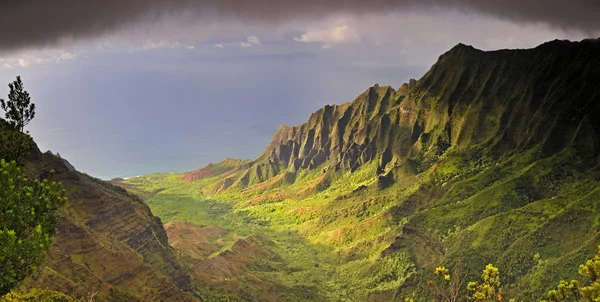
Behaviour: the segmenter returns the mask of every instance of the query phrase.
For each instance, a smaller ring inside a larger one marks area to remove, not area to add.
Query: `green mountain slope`
[[[180,175],[151,175],[123,181],[132,191],[143,193],[154,213],[165,220],[186,220],[202,225],[220,225],[233,234],[217,248],[227,252],[235,236],[263,235],[271,239],[275,245],[265,248],[277,253],[281,261],[269,269],[252,267],[229,278],[254,274],[273,284],[295,288],[312,285],[315,300],[376,301],[403,301],[406,296],[428,301],[426,285],[433,268],[441,264],[461,272],[465,280],[476,280],[485,264],[493,263],[501,269],[504,296],[531,301],[539,298],[561,278],[575,278],[578,263],[593,255],[600,240],[599,182],[600,120],[600,41],[585,40],[580,42],[552,41],[532,49],[485,52],[460,44],[444,54],[426,75],[398,88],[373,86],[350,103],[325,107],[313,114],[307,123],[295,127],[281,126],[263,153],[256,160],[233,165],[222,163],[216,167],[227,167],[222,174],[208,173],[202,178]],[[242,299],[260,300],[264,297],[228,289],[216,276],[206,271],[199,274],[215,281],[215,286]],[[298,248],[315,254],[309,258],[285,251]],[[276,300],[303,300],[298,296],[287,297],[275,296]],[[311,258],[323,261],[323,266],[315,266]],[[325,280],[311,279],[307,276],[325,276]],[[285,273],[293,266],[297,271]],[[209,258],[197,256],[202,262]]]

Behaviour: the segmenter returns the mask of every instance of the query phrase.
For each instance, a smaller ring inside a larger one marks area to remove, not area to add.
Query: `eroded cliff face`
[[[327,106],[313,114],[307,123],[294,127],[280,126],[261,158],[284,163],[290,171],[314,168],[326,162],[332,165],[353,169],[373,159],[381,159],[381,169],[393,159],[408,158],[420,161],[441,154],[451,146],[463,148],[479,144],[492,144],[497,153],[515,152],[542,143],[547,155],[561,149],[578,137],[596,137],[589,134],[598,133],[600,123],[592,115],[600,109],[598,102],[598,76],[600,45],[597,41],[586,41],[576,44],[554,41],[530,50],[513,50],[485,52],[460,44],[441,57],[422,79],[405,84],[397,90],[387,87],[372,86],[351,103],[338,106]],[[598,142],[587,142],[591,149],[598,151]]]
[[[159,218],[153,216],[148,207],[140,198],[120,188],[76,171],[62,159],[50,153],[41,153],[35,147],[28,161],[27,169],[32,176],[46,177],[52,169],[57,180],[62,182],[68,193],[68,201],[60,210],[61,219],[56,236],[48,254],[47,260],[40,270],[24,282],[24,286],[46,288],[66,293],[74,297],[85,298],[96,293],[96,297],[103,301],[194,301],[191,292],[190,278],[185,268],[178,263],[174,250],[169,245],[165,231]]]
[[[319,168],[353,171],[370,161],[379,161],[378,173],[385,174],[399,163],[410,161],[415,172],[424,171],[450,148],[463,149],[478,145],[485,145],[497,156],[505,156],[541,145],[543,154],[549,156],[572,142],[587,150],[591,157],[597,156],[600,144],[596,135],[600,128],[600,120],[593,115],[600,110],[598,99],[600,91],[598,70],[600,63],[600,44],[596,39],[575,43],[556,40],[528,50],[505,50],[485,52],[460,44],[444,54],[425,76],[418,81],[412,80],[396,89],[374,85],[349,104],[326,106],[313,114],[306,123],[294,127],[281,125],[261,156],[244,169],[226,175],[210,192],[220,192],[229,188],[244,188],[267,180],[284,172],[293,174],[286,177],[291,180],[298,170]]]

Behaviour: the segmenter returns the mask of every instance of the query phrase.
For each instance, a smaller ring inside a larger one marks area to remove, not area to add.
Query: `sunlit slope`
[[[458,45],[443,55],[427,74],[418,81],[413,80],[397,89],[374,85],[350,103],[325,107],[312,115],[307,123],[293,127],[280,126],[260,158],[232,166],[225,163],[216,166],[228,168],[221,174],[212,173],[196,181],[184,182],[184,175],[148,176],[127,180],[139,193],[155,192],[146,200],[154,212],[165,220],[182,219],[206,225],[219,225],[230,231],[268,236],[284,232],[285,237],[271,238],[278,249],[292,247],[285,239],[298,238],[303,241],[293,243],[316,252],[324,258],[334,257],[333,272],[326,282],[314,284],[317,293],[329,299],[402,301],[406,295],[428,300],[422,289],[435,266],[460,267],[465,279],[475,279],[486,263],[493,263],[501,269],[505,294],[528,300],[538,298],[560,278],[569,278],[576,274],[576,264],[594,254],[600,224],[598,163],[600,146],[600,44],[596,39],[579,42],[552,41],[533,49],[484,52],[465,45]],[[311,275],[321,271],[305,261],[298,267]],[[299,277],[287,284],[300,287],[304,281]],[[280,255],[286,265],[294,261],[290,256]],[[269,277],[276,283],[285,277],[275,274]]]

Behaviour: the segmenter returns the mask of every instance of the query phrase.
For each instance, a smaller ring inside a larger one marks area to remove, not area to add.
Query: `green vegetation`
[[[30,103],[29,95],[23,88],[22,83],[19,78],[11,86],[10,100],[1,104],[9,113],[10,122],[0,119],[0,301],[72,301],[69,297],[56,292],[61,292],[83,301],[194,301],[188,270],[179,263],[174,250],[169,247],[165,231],[160,220],[151,214],[147,205],[138,197],[121,188],[78,172],[64,159],[49,152],[41,153],[29,135],[23,132],[24,127],[34,116],[34,105]]]
[[[204,199],[197,191],[198,182],[190,183],[182,181],[183,174],[164,174],[160,175],[150,175],[126,180],[126,184],[135,185],[130,189],[134,192],[158,192],[146,201],[154,214],[159,216],[166,223],[175,219],[191,221],[201,226],[216,225],[225,227],[231,232],[221,240],[221,250],[213,254],[211,258],[226,250],[230,250],[238,238],[256,234],[268,235],[276,244],[265,247],[283,258],[283,263],[277,261],[254,266],[248,273],[237,277],[247,283],[247,275],[253,275],[269,283],[274,283],[278,289],[274,292],[280,292],[282,301],[293,301],[318,300],[327,293],[321,292],[322,285],[328,282],[333,273],[334,259],[322,247],[310,245],[291,228],[273,225],[273,220],[277,220],[277,213],[271,209],[260,209],[254,214],[244,209],[235,209],[229,201]],[[247,297],[266,299],[267,292],[259,284],[246,290]],[[214,294],[207,296],[209,291],[204,284],[198,284],[200,292],[210,301],[228,296],[227,292],[222,288],[223,293],[215,296],[214,289],[210,290]],[[296,224],[290,217],[278,217],[290,222],[287,226]],[[226,281],[224,276],[211,276],[221,281]],[[260,213],[270,213],[269,217],[259,218]]]
[[[21,164],[28,153],[33,144],[31,137],[27,134],[22,133],[10,127],[4,120],[0,119],[0,157],[9,160],[14,160],[18,163]]]
[[[600,85],[600,44],[591,40],[577,43],[554,41],[531,50],[480,51],[461,44],[444,54],[424,77],[397,88],[375,85],[349,103],[321,108],[302,125],[280,127],[263,153],[255,160],[228,159],[186,174],[154,174],[115,182],[144,199],[113,185],[76,172],[58,156],[39,152],[24,129],[36,113],[19,77],[12,83],[8,101],[0,101],[8,121],[0,119],[0,289],[1,301],[70,301],[70,297],[36,288],[64,289],[75,297],[84,299],[90,293],[99,300],[133,301],[164,300],[193,301],[193,296],[204,301],[485,301],[599,301],[600,291],[600,254],[585,262],[600,244]],[[53,168],[69,190],[66,194],[52,177]],[[49,250],[60,217],[64,219],[54,247]],[[43,268],[37,269],[47,252],[51,255]],[[69,203],[58,210],[69,193]]]
[[[58,223],[57,209],[65,203],[65,193],[60,184],[54,181],[51,175],[43,179],[30,179],[18,164],[23,164],[23,160],[31,147],[29,135],[22,133],[25,125],[34,117],[34,106],[30,101],[28,93],[24,90],[21,80],[18,76],[16,82],[9,85],[11,89],[8,103],[1,99],[1,104],[10,123],[0,119],[0,166],[0,296],[7,293],[43,262],[45,254],[51,243]]]
[[[548,293],[548,301],[554,302],[565,301],[600,301],[600,245],[598,251],[595,257],[586,261],[585,263],[580,265],[578,271],[581,276],[591,281],[588,286],[583,284],[587,284],[587,282],[574,279],[569,282],[562,280],[559,283],[557,289],[550,290]],[[547,302],[545,299],[540,302]]]
[[[192,221],[200,226],[219,225],[231,232],[224,240],[221,251],[229,249],[239,236],[259,234],[268,236],[276,245],[267,247],[284,259],[282,263],[270,263],[279,270],[265,271],[251,269],[248,273],[255,274],[279,286],[279,292],[288,293],[295,288],[315,293],[314,301],[342,299],[353,301],[358,298],[367,298],[371,293],[386,291],[400,286],[415,270],[408,257],[381,257],[374,253],[367,257],[349,252],[353,249],[359,251],[363,246],[380,253],[385,247],[383,237],[379,241],[371,240],[373,236],[382,237],[393,229],[378,220],[382,218],[375,213],[391,209],[392,198],[386,195],[394,192],[380,192],[373,195],[381,194],[389,200],[384,203],[371,205],[369,200],[345,209],[351,213],[361,213],[359,219],[350,215],[334,220],[336,214],[319,223],[320,211],[332,202],[341,203],[343,199],[339,198],[369,184],[375,166],[370,166],[354,173],[347,173],[332,181],[331,188],[316,195],[311,195],[304,199],[279,198],[282,192],[280,188],[274,189],[272,195],[262,194],[246,199],[243,193],[229,193],[225,197],[207,198],[201,192],[202,188],[217,179],[210,179],[189,183],[182,180],[184,174],[156,174],[128,179],[124,181],[130,190],[147,197],[146,201],[154,214],[159,216],[165,223],[175,220]],[[308,171],[299,174],[294,184],[285,190],[302,190],[319,175]],[[365,224],[359,234],[354,234],[352,228],[346,233],[353,238],[342,239],[344,228],[353,227],[359,220]],[[290,301],[306,301],[305,297],[290,294]],[[250,296],[260,296],[261,289],[253,288]],[[331,249],[330,243],[340,241],[340,249]],[[344,248],[343,242],[348,242],[348,248]],[[355,239],[361,241],[354,246]],[[347,262],[345,258],[357,260]]]
[[[499,270],[491,264],[488,264],[483,271],[481,277],[482,281],[472,281],[468,283],[467,288],[469,292],[473,292],[469,295],[460,296],[464,290],[461,285],[465,282],[461,278],[460,273],[452,277],[449,270],[442,266],[435,269],[436,281],[432,280],[428,281],[433,297],[440,301],[447,302],[469,300],[480,302],[502,301],[503,296],[500,292],[500,277]]]
[[[30,291],[22,293],[18,293],[12,292],[0,298],[0,302],[74,302],[78,301],[62,293],[47,290],[35,289],[30,290]],[[89,300],[93,302],[93,299]]]
[[[579,274],[588,280],[583,281],[575,279],[569,281],[561,280],[558,285],[557,289],[550,290],[547,294],[548,300],[540,300],[540,302],[582,301],[587,301],[592,302],[600,300],[600,246],[598,246],[598,251],[594,258],[588,260],[583,264],[579,265]],[[500,275],[499,269],[488,263],[481,275],[482,281],[472,281],[468,283],[467,288],[472,294],[466,299],[480,302],[501,301],[505,298],[501,291]],[[461,301],[460,294],[462,281],[459,281],[461,277],[451,277],[450,271],[443,266],[436,268],[435,273],[437,281],[430,280],[428,283],[432,290],[433,296],[440,301]],[[582,285],[587,283],[586,281],[592,281],[587,285]],[[513,298],[508,301],[517,301]]]
[[[35,104],[31,102],[29,93],[25,91],[20,76],[13,82],[9,84],[10,92],[8,96],[8,101],[0,98],[0,106],[5,112],[5,116],[6,120],[0,119],[0,156],[8,161],[14,160],[20,163],[29,151],[33,144],[30,136],[24,132],[24,127],[35,117]]]
[[[503,272],[500,276],[494,267],[487,267],[481,282],[471,284],[473,300],[499,299],[498,293],[522,301],[541,300],[558,280],[576,278],[577,270],[571,267],[590,256],[600,241],[600,139],[599,108],[600,48],[592,41],[573,43],[554,41],[531,50],[484,52],[460,44],[441,57],[422,79],[404,84],[398,90],[375,85],[350,103],[326,107],[314,113],[304,125],[280,127],[263,153],[254,161],[218,164],[187,174],[148,175],[123,181],[121,185],[143,196],[153,212],[165,222],[183,220],[202,226],[219,225],[229,233],[210,242],[217,250],[208,256],[192,256],[197,279],[227,296],[245,300],[279,299],[285,301],[405,301],[430,301],[436,298],[427,290],[431,267],[440,265],[460,271],[461,280],[476,280],[487,263],[497,263]],[[241,258],[239,239],[253,235],[262,235],[275,243],[262,246],[277,255],[260,262]],[[226,276],[205,268],[215,264],[244,263],[244,267]],[[453,288],[459,286],[442,274],[438,284]],[[455,300],[468,295],[465,287],[462,292],[454,291]],[[237,280],[248,287],[241,289],[232,286]]]
[[[0,268],[1,272],[0,279],[0,295],[8,292],[18,283],[31,273],[35,267],[41,264],[44,259],[44,251],[49,247],[57,225],[58,219],[56,211],[65,201],[65,193],[60,184],[50,179],[38,180],[31,181],[22,175],[21,169],[13,162],[8,163],[0,158]]]
[[[35,107],[18,76],[16,81],[10,84],[9,98],[1,104],[8,120],[0,119],[0,293],[1,301],[72,301],[69,297],[55,292],[62,292],[83,301],[194,301],[188,270],[179,263],[174,250],[169,247],[165,231],[160,220],[151,214],[147,205],[137,196],[129,193],[124,189],[76,171],[66,160],[49,152],[42,154],[24,128],[35,117]]]
[[[480,302],[490,301],[494,300],[498,301],[502,300],[502,295],[498,292],[500,288],[501,283],[500,282],[499,269],[490,264],[488,264],[483,271],[481,278],[482,278],[482,282],[473,281],[469,282],[467,286],[468,290],[473,292],[472,297],[475,301]]]

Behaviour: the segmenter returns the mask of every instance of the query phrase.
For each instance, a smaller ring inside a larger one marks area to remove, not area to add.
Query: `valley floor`
[[[292,301],[336,301],[344,294],[339,291],[352,291],[350,284],[346,284],[338,278],[336,269],[340,260],[338,255],[328,247],[310,242],[300,234],[295,215],[281,215],[281,211],[263,211],[257,208],[242,207],[232,201],[206,199],[200,191],[201,183],[190,183],[182,181],[183,174],[154,174],[124,180],[118,184],[131,191],[143,196],[155,215],[161,218],[167,231],[171,245],[176,248],[184,260],[190,267],[199,287],[198,292],[208,300],[214,299]],[[286,207],[285,202],[280,202],[279,207]]]

